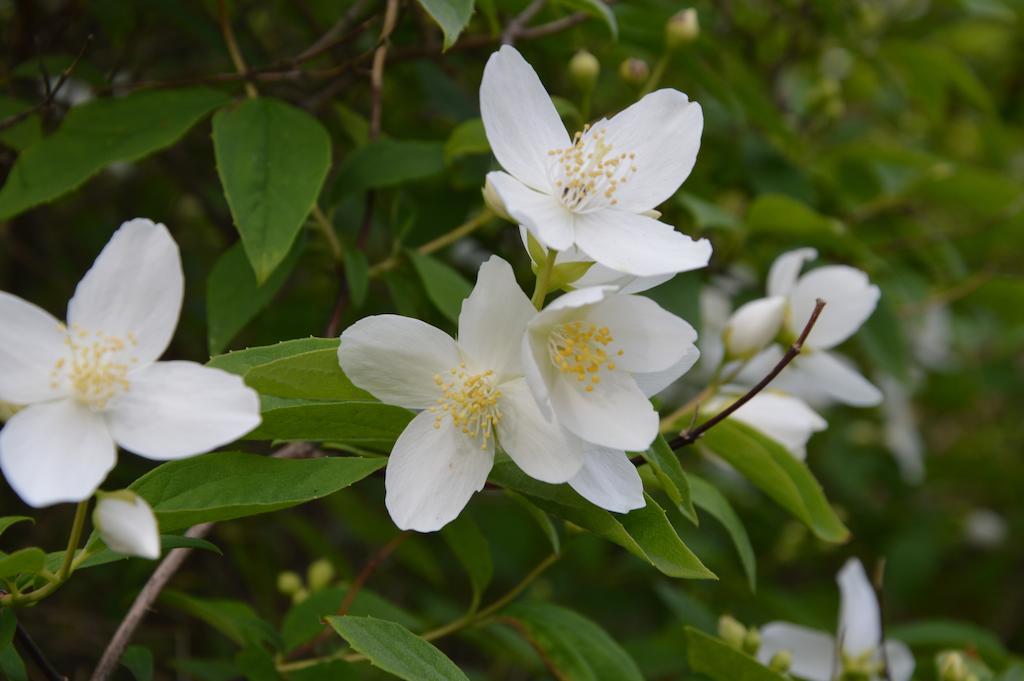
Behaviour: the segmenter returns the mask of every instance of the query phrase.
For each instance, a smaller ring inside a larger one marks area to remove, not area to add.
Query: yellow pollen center
[[[575,375],[578,382],[586,383],[585,390],[590,393],[601,380],[600,375],[602,369],[610,371],[616,367],[613,357],[609,353],[608,347],[614,340],[607,326],[598,327],[595,323],[576,321],[560,324],[548,336],[548,350],[550,359],[561,372]],[[624,351],[620,349],[613,356],[622,356]]]
[[[74,324],[70,330],[61,325],[66,334],[64,342],[69,351],[67,356],[58,360],[51,371],[51,386],[56,389],[63,384],[68,386],[77,400],[97,411],[105,409],[112,398],[125,391],[129,385],[127,376],[138,360],[130,356],[128,350],[138,344],[134,334],[129,333],[125,339],[100,332],[91,333]]]
[[[606,141],[606,128],[592,129],[587,124],[582,131],[575,133],[571,147],[548,150],[548,155],[555,163],[551,171],[554,186],[563,205],[576,212],[583,212],[590,209],[616,205],[618,201],[615,195],[619,187],[627,182],[637,171],[636,154],[631,152],[620,152],[616,154],[612,144]]]
[[[435,414],[434,428],[439,430],[446,415],[450,416],[455,426],[471,438],[479,440],[481,449],[486,449],[493,436],[494,429],[501,420],[502,415],[496,403],[502,394],[494,385],[494,372],[490,370],[480,373],[470,374],[467,370],[464,362],[457,367],[452,368],[448,375],[436,374],[433,379],[443,395],[437,399],[437,404],[428,410]]]

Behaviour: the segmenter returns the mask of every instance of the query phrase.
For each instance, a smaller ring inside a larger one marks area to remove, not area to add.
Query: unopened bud
[[[333,566],[329,560],[325,559],[321,559],[312,563],[309,567],[307,573],[307,581],[309,590],[314,592],[319,591],[328,586],[335,576],[335,571]]]
[[[751,627],[747,632],[744,638],[742,647],[743,651],[752,656],[756,655],[761,646],[761,637],[759,631],[755,628]]]
[[[732,314],[723,332],[723,339],[728,355],[732,358],[749,359],[766,347],[778,334],[784,318],[786,300],[782,295],[759,299],[745,303]]]
[[[600,64],[597,58],[592,54],[585,50],[579,50],[571,59],[569,63],[569,73],[573,81],[577,87],[584,91],[588,91],[592,89],[598,77],[600,70]]]
[[[673,50],[690,43],[697,39],[700,32],[698,14],[694,8],[687,8],[676,13],[669,19],[666,25],[666,44],[668,48]]]
[[[731,647],[738,650],[742,649],[748,632],[745,626],[730,615],[722,615],[718,622],[718,636]]]
[[[160,557],[161,545],[157,520],[149,504],[138,495],[128,490],[120,490],[112,493],[97,492],[98,501],[93,513],[93,524],[97,529],[103,542],[114,552],[129,556],[135,556],[154,560]]]
[[[787,650],[780,650],[773,655],[770,660],[768,665],[771,670],[781,674],[788,672],[792,664],[792,654]]]
[[[300,588],[292,594],[292,600],[293,604],[297,604],[301,603],[306,600],[309,596],[309,591],[305,588]]]
[[[485,180],[485,184],[482,190],[483,199],[488,208],[499,217],[510,222],[517,222],[508,213],[503,201],[494,188],[489,176]]]
[[[638,58],[628,58],[622,62],[619,68],[619,75],[627,83],[636,87],[640,87],[646,83],[650,75],[650,68],[645,60]]]
[[[959,652],[948,652],[939,655],[937,662],[939,681],[967,681],[969,674],[966,664],[962,656]]]
[[[287,595],[292,595],[304,588],[301,577],[296,573],[292,571],[284,571],[279,574],[277,578],[277,588],[280,593]]]

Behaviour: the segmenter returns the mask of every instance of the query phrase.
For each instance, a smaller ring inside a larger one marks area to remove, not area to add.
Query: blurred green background
[[[687,679],[683,625],[709,629],[725,611],[752,625],[779,618],[832,631],[839,602],[833,575],[848,557],[886,561],[886,627],[916,645],[919,679],[935,678],[929,651],[970,642],[995,669],[1006,665],[1005,650],[1024,650],[1024,420],[1024,257],[1024,3],[1019,0],[729,1],[698,3],[700,37],[667,54],[665,22],[684,6],[667,0],[624,0],[610,5],[613,22],[585,0],[543,2],[531,27],[576,17],[561,30],[516,41],[558,103],[570,129],[583,127],[584,94],[568,73],[569,59],[581,48],[594,53],[602,67],[589,107],[593,119],[635,102],[641,88],[622,79],[619,66],[627,57],[665,66],[660,85],[682,90],[704,107],[705,130],[696,168],[679,193],[662,207],[667,222],[715,244],[710,269],[677,277],[650,295],[700,328],[700,290],[726,278],[738,287],[736,302],[759,295],[767,268],[779,253],[801,246],[818,247],[822,261],[851,264],[868,272],[884,293],[872,320],[844,348],[874,380],[901,387],[910,400],[903,410],[828,409],[829,429],[810,441],[808,463],[855,536],[844,546],[823,545],[758,492],[684,451],[683,465],[720,482],[750,533],[758,564],[757,591],[752,594],[727,534],[709,517],[697,528],[673,517],[684,539],[721,578],[715,583],[672,581],[614,546],[589,535],[566,535],[564,558],[531,587],[531,595],[570,607],[596,621],[624,645],[649,679]],[[494,165],[476,120],[481,69],[504,29],[526,6],[517,0],[480,0],[465,33],[443,54],[440,32],[418,3],[402,2],[382,89],[382,137],[395,143],[366,154],[371,100],[366,54],[377,44],[383,1],[233,1],[228,8],[241,52],[251,68],[295,69],[295,76],[256,81],[261,95],[277,97],[313,114],[330,132],[332,166],[320,202],[347,250],[356,250],[368,187],[374,187],[374,208],[361,262],[373,264],[445,233],[480,212],[482,178]],[[141,215],[166,223],[181,246],[188,286],[182,321],[168,356],[203,361],[213,352],[325,333],[342,284],[327,244],[311,222],[265,296],[268,306],[239,313],[239,301],[256,299],[255,283],[233,278],[217,290],[210,273],[238,239],[218,177],[207,117],[174,144],[135,162],[112,164],[71,193],[0,221],[0,287],[61,314],[75,284],[120,222]],[[148,83],[185,84],[234,71],[220,31],[217,2],[1,0],[0,120],[43,100],[46,89],[84,48],[83,55],[54,101],[0,136],[0,176],[8,174],[19,152],[58,127],[69,106]],[[277,624],[291,604],[275,587],[278,574],[326,557],[347,580],[396,532],[384,510],[382,478],[378,477],[301,509],[224,524],[211,537],[225,556],[197,553],[170,586],[195,598],[242,600],[258,617]],[[61,669],[86,673],[153,565],[129,560],[88,572],[20,619]],[[440,535],[409,539],[369,582],[369,590],[408,612],[409,623],[438,624],[458,615],[469,596],[464,575]],[[159,678],[230,678],[236,645],[172,600],[160,602],[134,640],[153,652]],[[549,552],[544,537],[526,513],[499,491],[484,490],[468,507],[489,540],[498,585],[508,588]],[[511,629],[496,625],[447,639],[439,646],[474,679],[549,679],[538,657]],[[399,311],[454,330],[413,267],[406,260],[344,308],[340,327],[370,313]],[[516,228],[495,220],[435,255],[470,283],[480,261],[493,251],[512,261],[525,285],[531,274]],[[3,540],[60,546],[73,511],[64,505],[37,513],[37,525],[12,528]],[[893,452],[894,440],[919,437],[926,472],[919,483],[905,481]],[[294,67],[292,61],[351,10],[352,19],[336,45]],[[151,465],[126,454],[107,487],[127,484]],[[4,516],[26,510],[8,487],[0,493]],[[365,664],[328,678],[374,678]],[[210,85],[241,99],[238,79]]]

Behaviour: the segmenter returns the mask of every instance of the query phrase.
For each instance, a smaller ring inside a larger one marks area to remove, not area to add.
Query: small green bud
[[[330,561],[324,558],[313,562],[309,567],[307,573],[307,581],[310,591],[314,592],[319,591],[328,586],[335,576],[335,571],[333,566]]]
[[[792,654],[787,650],[780,650],[773,655],[769,662],[769,667],[771,670],[781,674],[788,672],[792,664]]]
[[[674,50],[692,42],[699,37],[700,31],[698,14],[694,8],[688,8],[678,12],[671,17],[666,24],[666,45],[670,50]]]
[[[569,63],[569,73],[573,81],[580,90],[587,91],[592,89],[597,79],[600,72],[600,63],[594,55],[585,50],[579,50],[571,59]]]
[[[722,615],[718,622],[718,634],[721,639],[726,642],[729,646],[738,650],[742,650],[747,633],[746,627],[730,615]]]
[[[646,82],[650,75],[650,68],[645,60],[638,58],[628,58],[621,63],[619,69],[619,75],[627,83],[636,87],[642,87]]]
[[[292,594],[292,600],[293,604],[298,604],[306,600],[309,596],[309,592],[306,588],[301,588]]]
[[[761,646],[761,639],[759,631],[755,628],[751,627],[747,632],[744,638],[742,647],[743,651],[752,656],[757,653]]]
[[[939,655],[937,661],[939,681],[968,681],[968,672],[966,664],[961,654],[955,651],[943,653]]]
[[[287,595],[292,595],[303,588],[302,579],[298,574],[292,571],[284,571],[279,574],[277,578],[277,588],[280,593]]]

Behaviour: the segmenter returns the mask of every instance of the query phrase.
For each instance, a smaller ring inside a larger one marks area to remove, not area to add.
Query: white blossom
[[[752,357],[775,339],[783,323],[786,309],[786,299],[780,295],[751,301],[738,308],[731,316],[723,332],[723,340],[726,350],[731,357],[744,358]]]
[[[827,428],[827,421],[800,399],[775,390],[764,390],[757,394],[728,417],[748,425],[781,444],[798,460],[806,459],[806,445],[812,435]],[[734,386],[727,386],[717,396],[701,406],[701,412],[712,415],[727,407],[741,397],[745,390]]]
[[[128,490],[122,490],[112,493],[100,493],[93,515],[93,523],[105,544],[114,552],[129,556],[136,556],[153,560],[159,558],[161,549],[159,532],[156,517],[148,503],[138,495]]]
[[[14,414],[0,432],[0,466],[9,484],[23,500],[36,507],[67,501],[77,502],[90,497],[115,464],[117,445],[150,459],[171,460],[202,453],[240,437],[260,423],[259,396],[237,376],[188,361],[157,362],[172,339],[182,305],[184,281],[178,248],[165,226],[139,218],[122,224],[79,284],[68,306],[66,325],[40,308],[6,292],[0,292],[0,400],[25,406]]]

